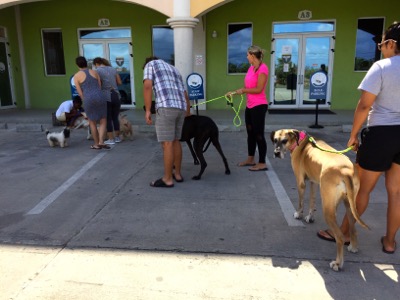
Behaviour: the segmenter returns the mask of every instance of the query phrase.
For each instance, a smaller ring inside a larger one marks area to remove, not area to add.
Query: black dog
[[[225,174],[230,174],[230,170],[227,161],[226,157],[224,155],[219,142],[219,131],[217,126],[214,121],[210,118],[206,116],[191,115],[191,116],[186,117],[183,125],[182,134],[180,141],[185,141],[187,144],[190,150],[194,160],[194,164],[198,165],[200,160],[201,170],[200,168],[200,173],[191,179],[197,180],[201,179],[202,174],[207,166],[203,153],[207,150],[211,141],[221,156],[223,160],[225,167]],[[194,138],[192,147],[191,139]],[[204,146],[208,140],[207,144],[204,148]]]

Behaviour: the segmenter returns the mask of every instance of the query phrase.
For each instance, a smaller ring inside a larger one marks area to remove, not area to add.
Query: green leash
[[[195,104],[192,105],[192,107],[195,107],[200,105],[203,104],[218,100],[224,98],[226,99],[227,103],[227,105],[230,105],[235,113],[235,117],[233,118],[233,122],[234,126],[239,127],[240,127],[242,123],[241,120],[239,113],[244,100],[243,95],[239,95],[241,96],[241,100],[239,104],[237,111],[234,106],[233,97],[231,97],[237,93],[231,93],[229,96],[227,95],[222,96],[205,101]]]
[[[322,151],[328,152],[331,153],[339,154],[343,154],[353,149],[353,146],[349,146],[349,147],[345,149],[340,151],[336,150],[331,150],[320,147],[317,143],[313,137],[309,136],[308,139],[311,144],[318,149]]]

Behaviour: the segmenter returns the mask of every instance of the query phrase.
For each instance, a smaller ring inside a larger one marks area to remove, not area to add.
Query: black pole
[[[321,99],[316,99],[316,103],[315,118],[315,123],[314,125],[310,125],[309,128],[324,128],[324,126],[318,124],[318,120],[319,104],[319,100]]]
[[[199,115],[198,110],[198,100],[199,99],[195,98],[196,108],[196,115]]]

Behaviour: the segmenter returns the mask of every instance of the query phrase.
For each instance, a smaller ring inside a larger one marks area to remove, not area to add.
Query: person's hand
[[[352,146],[353,147],[352,150],[356,152],[358,151],[359,145],[359,141],[357,136],[353,137],[351,136],[349,139],[348,143],[347,144],[348,147]]]
[[[239,89],[235,91],[236,94],[241,95],[243,94],[243,89]]]
[[[146,111],[145,114],[145,119],[147,124],[150,125],[152,124],[151,113],[150,111]]]

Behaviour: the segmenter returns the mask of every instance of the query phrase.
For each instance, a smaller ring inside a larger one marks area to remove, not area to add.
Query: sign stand
[[[318,114],[319,110],[318,108],[320,99],[316,99],[316,103],[315,118],[315,123],[314,125],[310,125],[309,128],[316,128],[320,129],[325,127],[323,126],[318,124]]]
[[[316,101],[315,118],[315,123],[314,125],[310,125],[309,128],[324,128],[324,126],[318,124],[319,103],[321,99],[326,99],[327,91],[327,79],[328,81],[327,73],[322,68],[322,64],[321,66],[321,70],[316,72],[310,76],[310,93],[309,98],[311,99],[315,99]]]

